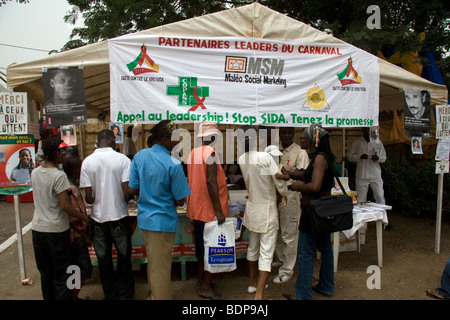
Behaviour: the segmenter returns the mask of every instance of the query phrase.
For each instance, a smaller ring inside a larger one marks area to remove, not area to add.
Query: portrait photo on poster
[[[87,122],[83,70],[77,67],[70,67],[68,68],[59,68],[49,69],[43,72],[44,94],[44,105],[47,122],[47,128],[56,128],[62,125],[79,124],[83,124]]]
[[[110,122],[109,128],[113,131],[116,138],[116,144],[120,144],[123,143],[123,123],[117,122]]]
[[[422,137],[412,137],[411,142],[411,149],[413,154],[423,154],[422,145]]]
[[[431,137],[431,115],[430,92],[426,90],[414,89],[404,89],[404,127],[405,135],[409,137],[418,136],[425,137],[423,138]]]

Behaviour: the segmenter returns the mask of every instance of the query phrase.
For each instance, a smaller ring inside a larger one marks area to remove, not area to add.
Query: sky
[[[26,4],[22,4],[7,0],[7,4],[0,7],[0,72],[6,73],[6,68],[13,62],[21,63],[38,59],[48,56],[48,51],[53,50],[60,50],[69,39],[73,26],[64,22],[64,16],[71,7],[66,0],[31,0]],[[39,51],[13,47],[10,46],[14,46],[44,50]],[[7,86],[4,82],[0,80],[0,85]]]

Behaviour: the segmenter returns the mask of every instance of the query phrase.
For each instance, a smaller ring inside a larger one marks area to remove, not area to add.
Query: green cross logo
[[[209,87],[201,87],[197,86],[197,77],[179,77],[179,86],[167,86],[166,95],[174,95],[178,96],[178,106],[191,106],[190,111],[195,111],[199,107],[206,109],[205,105],[203,103],[209,95]]]

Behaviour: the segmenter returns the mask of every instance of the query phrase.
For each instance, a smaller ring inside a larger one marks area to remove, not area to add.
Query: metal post
[[[26,278],[25,263],[23,246],[22,229],[21,225],[20,208],[20,202],[19,195],[15,194],[14,195],[15,216],[16,224],[16,228],[18,247],[19,260],[20,268],[21,280],[27,279]]]
[[[440,173],[438,176],[438,190],[437,205],[436,220],[436,224],[435,245],[435,253],[439,254],[440,252],[440,247],[441,225],[442,204],[443,198],[443,191],[444,173]]]

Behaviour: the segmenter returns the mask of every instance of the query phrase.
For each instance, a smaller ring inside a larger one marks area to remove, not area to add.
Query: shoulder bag
[[[306,203],[302,210],[302,215],[304,214],[309,215],[307,219],[301,221],[308,224],[305,229],[309,233],[315,235],[323,235],[345,230],[347,230],[353,227],[353,204],[352,197],[347,194],[339,178],[335,172],[333,166],[332,168],[336,178],[343,193],[342,195],[331,196],[327,196],[317,199],[313,199]]]

